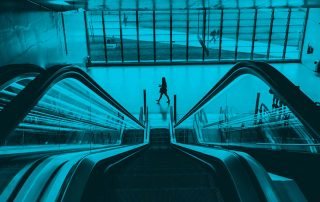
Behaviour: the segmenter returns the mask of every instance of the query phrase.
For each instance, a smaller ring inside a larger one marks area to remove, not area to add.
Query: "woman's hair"
[[[162,77],[162,84],[166,85],[166,81],[165,77]]]

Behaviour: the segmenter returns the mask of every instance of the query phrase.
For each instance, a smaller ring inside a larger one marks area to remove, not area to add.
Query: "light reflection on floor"
[[[138,116],[141,106],[143,106],[143,89],[147,90],[147,104],[149,109],[150,119],[153,125],[161,125],[166,126],[169,119],[169,108],[166,102],[166,99],[163,95],[160,105],[156,104],[159,94],[159,85],[163,76],[166,77],[168,85],[168,91],[171,101],[170,106],[173,106],[173,95],[177,94],[177,107],[178,117],[182,116],[204,96],[213,86],[233,65],[181,65],[179,66],[169,66],[117,67],[99,67],[90,69],[89,73],[100,85],[126,108],[132,113]],[[320,80],[311,69],[312,67],[307,68],[301,64],[274,64],[275,67],[303,90],[309,96],[316,101],[320,101],[320,90],[316,90],[315,86],[320,86]]]

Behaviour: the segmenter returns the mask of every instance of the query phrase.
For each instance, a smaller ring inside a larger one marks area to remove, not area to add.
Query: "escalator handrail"
[[[91,154],[87,156],[79,162],[76,168],[73,172],[69,179],[67,179],[67,185],[63,189],[60,194],[59,201],[80,201],[83,196],[86,186],[90,179],[93,175],[94,170],[101,164],[105,164],[107,165],[104,172],[109,172],[110,168],[118,164],[122,161],[127,159],[142,151],[143,149],[147,148],[148,144],[146,143],[141,143],[143,144],[125,146],[111,151],[104,151]]]
[[[12,65],[7,65],[0,67],[0,88],[6,83],[10,81],[15,78],[19,78],[19,76],[24,75],[33,75],[35,76],[39,74],[44,71],[44,69],[36,65],[30,64],[10,64]]]
[[[269,87],[273,90],[274,94],[278,96],[289,108],[293,112],[306,128],[310,133],[316,142],[320,142],[320,126],[319,122],[320,118],[320,111],[316,104],[295,85],[287,78],[272,66],[264,62],[243,61],[236,64],[223,76],[203,98],[193,107],[175,124],[175,128],[199,110],[206,104],[216,95],[236,79],[242,75],[249,74],[253,75],[259,78],[269,85]]]
[[[278,201],[279,196],[266,171],[263,167],[250,156],[245,154],[241,152],[226,150],[219,148],[210,148],[200,145],[194,145],[179,143],[172,143],[173,146],[185,152],[198,156],[200,154],[216,159],[224,165],[227,171],[233,180],[234,184],[236,185],[236,189],[241,200],[239,201],[259,201],[253,197],[264,199],[266,199],[262,201]],[[257,188],[258,192],[256,192],[255,196],[251,194],[253,186],[256,180],[258,186]],[[248,164],[244,165],[243,163]]]
[[[72,78],[77,80],[84,84],[91,90],[102,98],[107,102],[140,126],[143,128],[146,127],[141,123],[130,113],[113,98],[100,86],[86,73],[82,70],[76,66],[72,65],[57,65],[59,66],[54,66],[41,73],[37,78],[32,81],[0,112],[0,136],[0,140],[3,142],[6,138],[16,127],[49,89],[58,82],[68,78]]]
[[[25,181],[19,188],[18,193],[14,196],[10,197],[15,201],[57,201],[56,199],[54,200],[51,197],[51,200],[43,200],[42,198],[48,190],[53,189],[51,184],[63,167],[70,163],[73,166],[70,166],[67,172],[75,166],[77,162],[89,155],[100,152],[113,150],[119,148],[119,146],[115,147],[106,148],[106,147],[91,151],[87,150],[71,152],[67,152],[59,154],[54,154],[46,157],[38,166],[34,168]],[[62,180],[60,184],[63,183],[64,180]],[[37,183],[33,182],[37,181]],[[61,179],[66,179],[62,178]]]

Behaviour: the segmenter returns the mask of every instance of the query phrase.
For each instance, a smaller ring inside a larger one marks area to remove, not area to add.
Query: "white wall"
[[[308,69],[315,70],[315,66],[314,61],[316,60],[320,60],[320,8],[311,8],[309,12],[309,16],[307,24],[305,39],[302,57],[302,64],[306,66]],[[309,44],[314,48],[314,50],[313,54],[307,54],[308,43]]]

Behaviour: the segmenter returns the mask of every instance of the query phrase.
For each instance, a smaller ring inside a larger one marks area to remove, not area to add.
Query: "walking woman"
[[[156,100],[158,105],[161,99],[163,94],[167,97],[167,103],[170,103],[170,99],[168,95],[167,94],[167,85],[165,77],[162,77],[162,83],[163,84],[159,85],[160,89],[160,96],[158,100]]]

